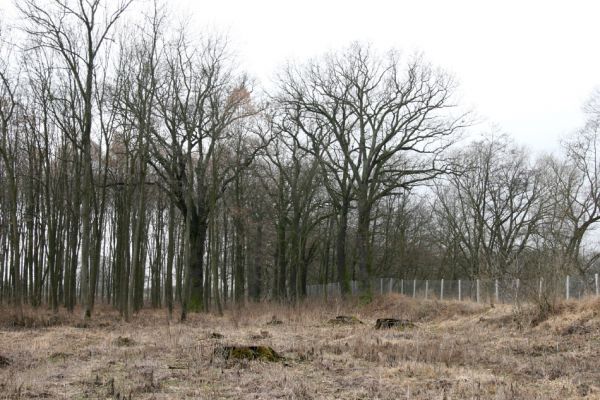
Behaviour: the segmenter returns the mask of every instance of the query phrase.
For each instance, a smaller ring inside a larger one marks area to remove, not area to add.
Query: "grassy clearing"
[[[187,323],[169,322],[164,311],[143,310],[131,323],[120,322],[119,315],[108,309],[101,311],[88,325],[82,325],[77,318],[64,313],[27,312],[26,326],[14,326],[7,310],[0,311],[0,398],[108,398],[161,399],[171,398],[288,399],[539,399],[600,398],[600,298],[560,304],[541,318],[537,307],[485,306],[462,302],[417,301],[398,295],[380,297],[368,305],[332,303],[323,305],[309,303],[297,308],[265,304],[251,305],[241,310],[228,310],[223,318],[208,314],[194,314]],[[232,359],[219,354],[219,348],[230,346],[270,346],[285,359],[276,361]],[[375,319],[387,317],[411,320],[416,326],[404,329],[374,330]],[[355,316],[365,324],[330,324],[330,320],[339,315]]]

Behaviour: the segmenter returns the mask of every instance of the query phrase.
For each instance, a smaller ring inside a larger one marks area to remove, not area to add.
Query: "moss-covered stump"
[[[377,319],[375,327],[377,329],[383,329],[398,328],[400,329],[413,328],[414,324],[408,320],[397,319],[393,318],[380,318],[382,319]]]
[[[358,324],[362,324],[364,323],[357,318],[353,316],[344,316],[342,315],[330,320],[329,321],[330,324],[339,325],[349,325]]]
[[[281,356],[270,347],[266,346],[220,346],[215,349],[214,354],[222,357],[227,360],[259,360],[273,362],[279,361],[285,358]]]

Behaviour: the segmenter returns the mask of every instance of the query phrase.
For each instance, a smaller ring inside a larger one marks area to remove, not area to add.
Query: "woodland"
[[[385,52],[365,43],[353,43],[314,58],[282,64],[272,82],[261,85],[241,67],[226,37],[217,32],[194,33],[164,6],[154,5],[134,14],[132,0],[19,0],[19,20],[0,20],[0,302],[19,313],[24,307],[81,310],[82,318],[91,319],[99,303],[116,309],[126,321],[144,308],[164,308],[184,321],[190,312],[223,312],[227,307],[265,301],[295,304],[306,299],[307,285],[338,282],[343,297],[350,295],[350,280],[360,281],[360,298],[367,303],[373,299],[372,278],[437,279],[542,278],[560,283],[565,275],[586,277],[598,272],[598,249],[592,232],[600,219],[600,92],[593,93],[584,106],[586,121],[562,139],[558,152],[536,155],[506,133],[482,132],[475,113],[459,103],[455,78],[419,54],[408,55],[395,48]]]

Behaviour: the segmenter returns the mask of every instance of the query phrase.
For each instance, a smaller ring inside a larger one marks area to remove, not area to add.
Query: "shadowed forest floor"
[[[177,399],[184,398],[217,399],[560,399],[578,398],[600,399],[600,299],[562,303],[546,318],[541,318],[537,307],[483,306],[467,303],[414,300],[398,295],[380,297],[368,305],[331,303],[326,305],[308,304],[295,308],[266,304],[250,305],[242,310],[228,310],[223,317],[194,313],[186,323],[168,322],[164,311],[144,310],[129,323],[122,322],[115,311],[99,310],[89,324],[83,325],[76,315],[27,311],[26,327],[13,325],[8,309],[1,310],[0,331],[0,398],[32,398]],[[214,349],[224,345],[268,345],[285,358],[275,362],[225,359]],[[394,317],[414,321],[415,326],[402,329],[375,330],[375,319]],[[339,315],[355,316],[364,323],[333,324],[329,321]],[[282,323],[270,323],[274,318]]]

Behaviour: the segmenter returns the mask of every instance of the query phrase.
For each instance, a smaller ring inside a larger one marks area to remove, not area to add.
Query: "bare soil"
[[[517,307],[501,305],[493,307],[463,302],[416,301],[398,295],[380,297],[366,307],[353,303],[305,304],[295,307],[260,304],[229,310],[221,317],[210,314],[193,314],[187,322],[168,321],[165,311],[144,310],[127,324],[111,309],[99,309],[90,323],[82,323],[78,315],[28,310],[24,321],[16,326],[9,309],[0,310],[0,398],[201,399],[588,399],[600,399],[600,298],[560,304],[549,314],[540,315],[536,306]],[[218,350],[227,346],[269,346],[284,358],[276,361],[225,357]],[[375,330],[377,318],[395,318],[411,321],[415,326]],[[365,324],[333,324],[328,322],[339,315],[354,316]]]

